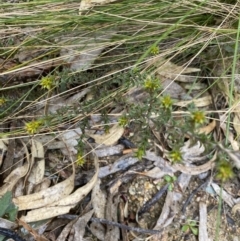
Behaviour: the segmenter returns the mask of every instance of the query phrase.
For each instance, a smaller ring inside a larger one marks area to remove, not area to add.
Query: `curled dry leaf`
[[[78,189],[73,193],[62,198],[58,201],[56,201],[45,206],[46,207],[40,206],[43,208],[36,209],[28,212],[26,216],[22,216],[21,219],[22,220],[26,222],[32,222],[46,219],[54,217],[60,215],[68,213],[70,210],[72,208],[88,194],[92,189],[97,181],[99,169],[97,156],[96,158],[95,156],[94,161],[96,171],[94,175],[90,181],[85,185],[82,187]],[[58,192],[55,194],[56,196],[59,191],[60,190],[56,190]],[[63,190],[61,189],[61,191],[65,191]],[[16,199],[15,202],[16,204]]]
[[[93,134],[89,134],[87,135],[91,137],[96,140],[95,141],[96,143],[101,145],[102,144],[109,146],[115,144],[120,138],[123,134],[124,133],[124,129],[123,127],[118,125],[119,124],[115,124],[112,128],[110,128],[109,132],[106,134],[101,135]]]
[[[217,156],[217,152],[215,152],[214,156],[206,163],[202,165],[198,166],[187,166],[180,164],[174,164],[172,167],[177,171],[179,171],[186,174],[194,175],[198,175],[207,171],[213,168],[215,164],[214,161],[216,160]]]
[[[201,159],[201,155],[205,150],[205,148],[198,140],[196,144],[191,146],[191,141],[189,140],[185,142],[183,147],[181,149],[182,156],[183,160],[189,162],[196,161],[196,157],[197,158]]]
[[[57,201],[65,197],[71,193],[74,187],[75,170],[73,170],[73,173],[69,178],[62,182],[57,184],[54,186],[41,191],[36,193],[24,196],[13,198],[13,201],[16,206],[18,206],[19,210],[26,210],[33,209],[45,206],[49,204]]]

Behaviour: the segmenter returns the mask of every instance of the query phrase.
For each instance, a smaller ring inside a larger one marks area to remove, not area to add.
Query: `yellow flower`
[[[191,114],[192,121],[196,124],[202,124],[206,121],[206,117],[204,113],[205,112],[199,111],[193,111]]]
[[[86,160],[84,159],[82,154],[80,153],[78,153],[76,163],[78,166],[83,166],[85,164]]]
[[[43,121],[38,120],[36,121],[32,121],[25,124],[25,130],[26,130],[28,134],[33,134],[37,133],[40,129],[43,123],[41,122]]]
[[[123,117],[120,117],[118,121],[120,126],[124,127],[128,124],[128,120],[126,116],[121,116]]]
[[[229,179],[233,177],[234,175],[234,173],[231,165],[228,161],[224,160],[222,160],[218,163],[217,167],[217,171],[216,178],[224,182]]]
[[[3,97],[1,98],[0,99],[0,106],[4,105],[6,103],[6,99]]]
[[[157,46],[152,46],[150,52],[151,54],[155,55],[159,54],[159,47]]]
[[[43,86],[41,87],[48,90],[52,89],[55,85],[54,81],[54,77],[52,76],[45,76],[47,77],[43,77],[40,81],[40,85]]]
[[[180,162],[182,159],[182,154],[180,150],[178,149],[174,149],[176,150],[172,150],[169,155],[170,159],[173,163]]]
[[[170,109],[172,106],[173,102],[170,96],[168,95],[164,96],[161,100],[161,103],[164,108],[166,109]]]
[[[157,78],[153,79],[151,77],[147,79],[146,79],[144,83],[144,88],[149,91],[153,91],[159,88],[160,86],[160,82]]]

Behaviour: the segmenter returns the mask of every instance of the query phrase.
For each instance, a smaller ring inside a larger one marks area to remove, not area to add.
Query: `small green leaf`
[[[173,182],[175,182],[177,179],[177,177],[175,176],[172,177]]]
[[[12,200],[12,196],[11,192],[6,192],[2,197],[1,199],[0,197],[0,217],[1,217],[5,214],[8,207]]]
[[[197,225],[196,221],[194,220],[192,220],[188,222],[189,226],[193,226],[192,227]]]
[[[0,235],[0,241],[3,241],[6,237],[2,235]]]
[[[15,221],[17,214],[18,209],[12,202],[12,196],[11,192],[6,192],[0,200],[0,216],[11,221]]]
[[[187,232],[189,229],[189,225],[185,224],[187,225],[183,225],[181,230],[184,232]]]
[[[173,184],[169,184],[168,189],[170,192],[173,190]]]
[[[169,175],[165,175],[164,177],[165,181],[169,183],[172,182],[172,177]]]
[[[198,228],[196,227],[190,226],[190,228],[192,232],[195,236],[198,235]]]
[[[8,220],[12,221],[13,222],[14,222],[17,216],[18,208],[12,203],[11,202],[8,208],[7,207],[6,213],[8,217]]]

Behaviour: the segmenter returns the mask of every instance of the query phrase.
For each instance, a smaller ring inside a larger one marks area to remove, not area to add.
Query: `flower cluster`
[[[177,149],[173,149],[170,153],[169,156],[170,160],[174,163],[179,162],[181,162],[182,158],[182,154],[180,150],[181,149],[175,148]]]
[[[144,83],[144,87],[147,91],[151,92],[156,90],[160,88],[160,83],[159,79],[155,78],[152,78],[150,77],[146,79]]]
[[[218,164],[217,165],[217,171],[216,178],[222,181],[223,182],[224,182],[233,177],[234,175],[234,174],[231,163],[225,160],[220,160]]]
[[[161,100],[161,103],[164,109],[171,109],[172,105],[173,105],[173,101],[171,97],[168,95],[164,96]]]
[[[55,85],[54,76],[50,75],[50,76],[43,77],[40,81],[40,86],[41,84],[42,88],[49,90],[51,90]]]
[[[26,130],[28,134],[34,134],[38,132],[39,132],[40,128],[42,127],[43,123],[41,120],[35,120],[37,121],[32,121],[25,124],[25,130]]]

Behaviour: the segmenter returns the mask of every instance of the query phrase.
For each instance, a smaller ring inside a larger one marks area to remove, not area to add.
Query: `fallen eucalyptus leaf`
[[[21,219],[25,222],[32,222],[46,219],[54,217],[60,215],[68,213],[70,210],[72,208],[88,194],[92,189],[97,181],[98,177],[99,167],[98,163],[98,159],[95,155],[94,162],[96,170],[96,171],[94,175],[90,181],[85,185],[82,187],[78,189],[73,193],[67,196],[62,198],[61,200],[51,203],[50,203],[46,206],[38,209],[33,210],[28,212],[26,216],[22,216]]]
[[[119,124],[115,124],[112,128],[110,128],[108,133],[101,135],[93,134],[89,134],[87,135],[91,137],[96,140],[95,141],[96,143],[101,145],[102,144],[109,146],[115,144],[120,138],[123,134],[124,133],[124,129],[123,127],[118,125]]]

